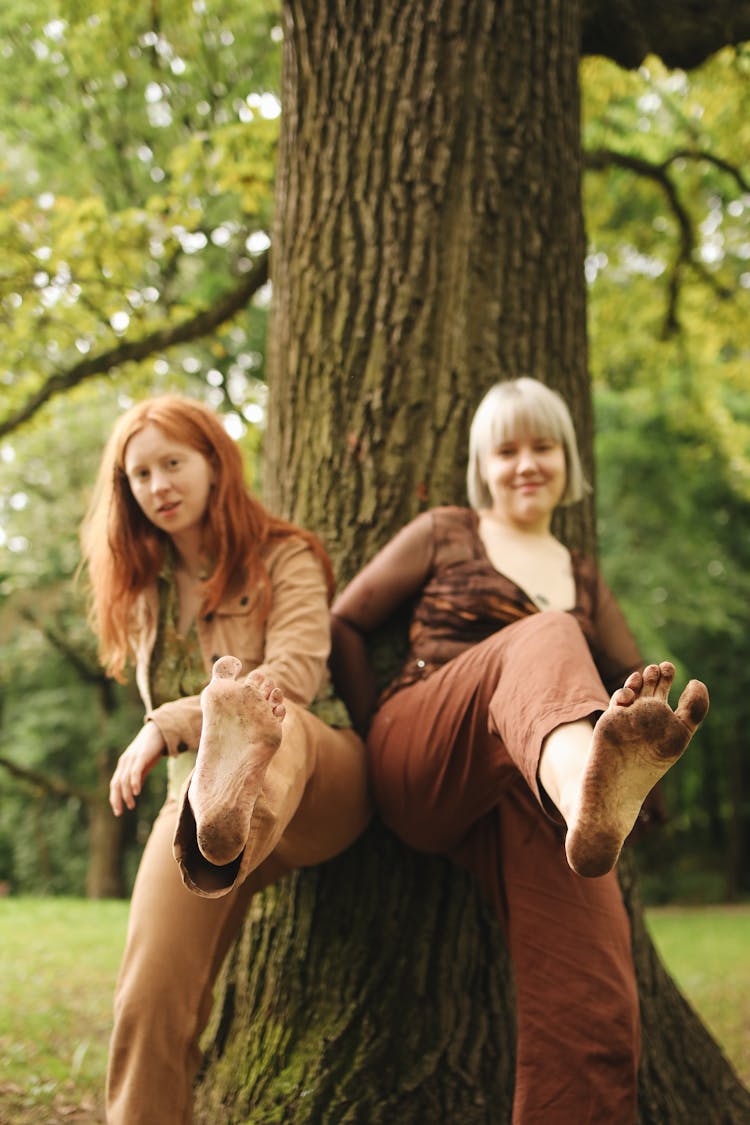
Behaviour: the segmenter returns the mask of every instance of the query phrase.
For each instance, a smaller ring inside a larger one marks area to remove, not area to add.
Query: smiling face
[[[492,512],[500,520],[525,529],[545,530],[549,528],[552,514],[565,493],[567,476],[565,452],[561,443],[551,438],[536,435],[525,429],[508,437],[487,455],[483,471],[492,503]]]
[[[159,529],[170,535],[174,541],[197,550],[214,474],[211,464],[204,455],[192,447],[172,439],[159,426],[149,422],[128,441],[124,456],[124,469],[133,496],[146,518]]]

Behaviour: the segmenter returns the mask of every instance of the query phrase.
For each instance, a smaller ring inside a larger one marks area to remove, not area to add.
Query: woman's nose
[[[152,472],[150,484],[152,493],[158,493],[167,489],[168,485],[168,480],[166,474],[160,470],[157,469]]]

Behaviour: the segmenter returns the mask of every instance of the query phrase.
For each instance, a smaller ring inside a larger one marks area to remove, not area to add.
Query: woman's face
[[[501,519],[523,528],[548,528],[553,512],[565,493],[567,476],[564,448],[560,442],[522,430],[502,443],[487,456],[485,467],[485,475],[492,502],[492,512]]]
[[[169,437],[155,423],[149,423],[128,441],[125,451],[124,468],[133,496],[147,519],[158,528],[174,538],[199,530],[208,505],[214,473],[210,462],[198,451]]]

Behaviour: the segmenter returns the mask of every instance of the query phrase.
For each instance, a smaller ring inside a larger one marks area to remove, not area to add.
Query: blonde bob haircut
[[[495,384],[482,399],[474,415],[470,430],[467,487],[469,502],[475,510],[492,508],[492,498],[487,485],[485,469],[489,455],[506,441],[525,433],[559,442],[564,448],[567,472],[566,488],[560,504],[568,505],[578,502],[591,490],[584,476],[573,423],[567,406],[561,396],[538,380],[527,376]]]

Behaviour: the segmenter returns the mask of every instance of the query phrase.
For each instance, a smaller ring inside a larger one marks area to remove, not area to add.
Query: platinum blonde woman
[[[709,707],[705,685],[691,680],[673,712],[667,700],[675,669],[667,662],[645,666],[621,612],[591,558],[567,549],[551,532],[554,509],[581,500],[585,487],[572,421],[564,400],[537,380],[521,378],[493,386],[476,412],[471,429],[468,480],[471,508],[439,507],[414,518],[354,579],[333,605],[333,678],[366,742],[375,803],[384,820],[404,841],[417,849],[449,855],[475,873],[504,925],[514,967],[517,1007],[517,1064],[513,1120],[519,1125],[569,1125],[583,1121],[630,1125],[635,1121],[640,1037],[637,989],[631,954],[629,924],[614,869],[621,849],[655,783],[678,760]],[[366,654],[366,635],[405,605],[411,605],[410,650],[401,672],[378,701]]]

